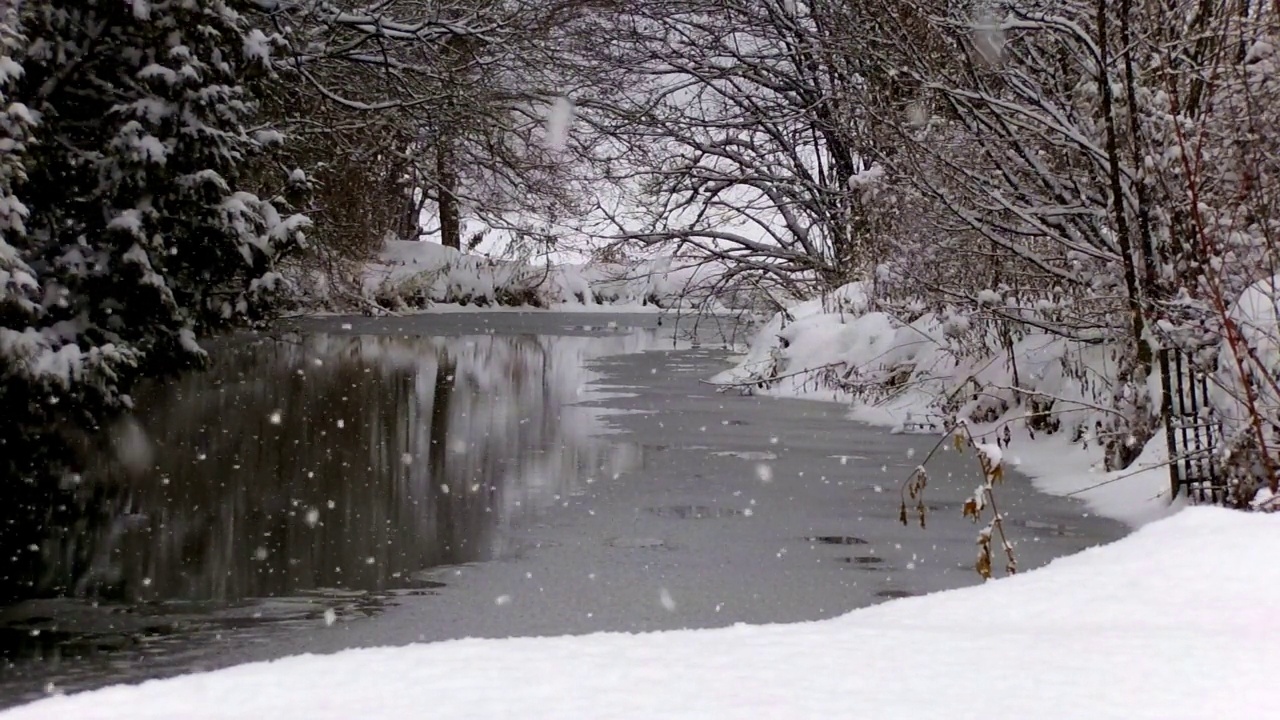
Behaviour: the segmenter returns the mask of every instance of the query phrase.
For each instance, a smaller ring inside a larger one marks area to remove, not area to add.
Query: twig
[[[1013,547],[1003,527],[1003,516],[999,511],[995,500],[994,485],[1003,479],[1003,461],[993,463],[988,455],[980,451],[967,423],[960,422],[957,428],[943,435],[912,474],[900,487],[900,523],[907,524],[907,496],[916,500],[921,526],[925,525],[926,506],[923,500],[923,492],[927,482],[926,465],[948,439],[953,439],[959,451],[962,447],[962,437],[959,433],[963,431],[963,440],[977,454],[983,478],[980,498],[975,497],[966,503],[963,510],[964,515],[977,522],[984,508],[991,507],[992,519],[979,535],[978,543],[980,550],[975,569],[985,579],[992,577],[991,566],[991,532],[997,532],[1007,559],[1006,572],[1014,575],[1017,571],[1017,562]]]
[[[699,380],[700,383],[724,389],[748,387],[812,373],[847,365],[844,360],[823,365],[774,376],[764,377],[736,382],[719,383],[706,380]]]

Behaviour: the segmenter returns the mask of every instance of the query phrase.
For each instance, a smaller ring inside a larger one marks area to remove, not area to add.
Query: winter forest
[[[1121,474],[1158,446],[1158,465],[1213,466],[1217,502],[1238,509],[1277,510],[1280,490],[1280,1],[1235,0],[0,0],[0,477],[11,488],[79,474],[87,444],[133,409],[140,388],[209,367],[211,346],[234,331],[273,332],[279,321],[325,313],[395,319],[440,306],[593,310],[640,307],[694,315],[751,314],[763,322],[743,363],[711,380],[723,398],[781,394],[903,410],[897,429],[946,431],[980,452],[984,482],[963,511],[988,524],[979,538],[982,577],[1017,569],[990,493],[1015,430],[1097,453],[1099,472]],[[473,360],[396,361],[425,375],[402,386],[446,398],[457,362],[527,364],[453,343]],[[925,467],[904,485],[903,518],[925,515]],[[1171,419],[1189,414],[1214,423],[1178,450]],[[278,363],[282,377],[308,369],[299,348]],[[206,428],[223,411],[214,403],[197,418],[171,422]],[[475,473],[462,463],[447,472],[455,493]],[[538,393],[531,374],[495,393]],[[493,426],[524,433],[514,414]],[[1199,395],[1181,396],[1184,371]],[[562,355],[536,349],[547,368]]]
[[[682,267],[712,266],[711,290],[776,308],[856,281],[868,284],[870,306],[909,323],[928,313],[939,325],[948,351],[963,360],[1008,355],[1029,332],[1105,349],[1120,367],[1115,387],[1090,387],[1112,463],[1122,468],[1158,429],[1146,383],[1159,372],[1158,349],[1174,347],[1215,368],[1232,398],[1232,465],[1249,487],[1276,479],[1273,430],[1280,408],[1270,280],[1276,270],[1276,47],[1280,8],[1266,2],[979,2],[775,0],[401,2],[104,0],[66,3],[8,2],[4,17],[0,388],[6,409],[0,443],[28,449],[52,427],[90,426],[125,408],[135,379],[201,365],[201,338],[311,306],[378,307],[351,278],[391,237],[474,251],[487,234],[504,237],[505,253],[537,267],[558,249],[603,262],[660,253]],[[537,272],[508,294],[537,302]],[[1250,287],[1264,317],[1259,321],[1236,303]]]

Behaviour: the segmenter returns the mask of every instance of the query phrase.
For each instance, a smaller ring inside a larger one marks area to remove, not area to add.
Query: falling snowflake
[[[929,123],[929,112],[927,107],[921,100],[910,104],[907,110],[907,122],[910,127],[918,128],[927,126]]]
[[[664,609],[665,609],[669,612],[674,612],[676,609],[676,603],[668,589],[661,587],[659,595],[659,600]]]
[[[545,121],[545,145],[549,150],[556,151],[563,150],[566,146],[574,114],[574,108],[572,102],[567,98],[558,96],[549,108]]]
[[[766,463],[758,463],[755,468],[757,477],[761,482],[768,483],[772,481],[773,477],[773,472],[771,466]]]
[[[271,424],[276,425],[280,425],[282,421],[282,411],[277,409],[271,412],[268,419]]]
[[[973,41],[975,49],[983,61],[993,66],[1000,64],[1004,58],[1004,49],[1006,40],[1004,31],[999,22],[992,16],[988,15],[980,19],[974,26]]]

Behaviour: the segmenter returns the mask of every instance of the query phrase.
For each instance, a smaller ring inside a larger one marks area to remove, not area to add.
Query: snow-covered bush
[[[1107,434],[1107,422],[1114,413],[1109,407],[1119,367],[1114,346],[1076,341],[1048,332],[1023,332],[1005,348],[999,338],[977,341],[973,335],[987,331],[978,323],[963,323],[939,313],[923,312],[912,318],[868,308],[887,305],[876,301],[868,283],[853,283],[825,297],[802,303],[778,314],[763,326],[738,366],[715,377],[714,382],[746,391],[844,400],[905,430],[942,430],[963,421],[977,426],[1013,418],[1033,436],[1064,432],[1080,445],[1098,446],[1127,440]],[[1159,409],[1159,384],[1153,383],[1143,390],[1151,394],[1144,407]]]
[[[1244,507],[1254,502],[1261,491],[1267,494],[1260,506],[1270,507],[1272,503],[1265,501],[1277,491],[1273,484],[1280,461],[1280,275],[1259,281],[1244,291],[1228,313],[1229,330],[1225,333],[1218,349],[1216,369],[1210,391],[1210,399],[1216,418],[1222,425],[1223,439],[1222,457],[1235,503]]]
[[[1273,6],[1233,10],[1224,5],[1206,20],[1238,51],[1224,64],[1186,67],[1167,59],[1166,66],[1179,81],[1171,86],[1168,101],[1175,109],[1181,99],[1188,107],[1164,117],[1170,150],[1161,167],[1173,195],[1187,204],[1170,212],[1170,221],[1179,236],[1169,269],[1176,274],[1175,292],[1159,306],[1158,332],[1167,345],[1181,350],[1200,371],[1210,373],[1211,422],[1221,423],[1223,435],[1216,461],[1225,471],[1233,505],[1273,508],[1271,501],[1255,503],[1260,491],[1273,498],[1280,489],[1280,392],[1280,347],[1277,342],[1277,265],[1280,258],[1280,139],[1273,129],[1280,116],[1280,55],[1280,15]],[[1207,97],[1189,102],[1175,95],[1176,91],[1198,92],[1207,66],[1219,79],[1204,91]]]
[[[894,250],[875,259],[871,312],[853,321],[832,315],[805,321],[823,326],[804,339],[764,337],[752,357],[774,380],[811,393],[837,391],[888,407],[928,407],[939,415],[986,422],[1023,412],[1031,432],[1061,432],[1104,449],[1107,468],[1127,467],[1151,440],[1160,443],[1162,348],[1203,356],[1205,347],[1237,346],[1227,310],[1248,286],[1275,273],[1280,232],[1280,141],[1273,129],[1280,116],[1280,80],[1275,68],[1280,19],[1274,7],[1248,4],[1060,2],[996,2],[976,19],[968,5],[890,3],[906,21],[897,33],[877,27],[877,44],[849,46],[848,53],[894,69],[900,81],[855,99],[880,121],[883,176],[876,182],[876,207],[895,209],[865,220]],[[941,377],[903,368],[897,355],[914,330],[943,362]],[[1257,453],[1249,472],[1274,483],[1270,451]],[[1258,420],[1251,419],[1250,443],[1266,449]],[[904,333],[886,353],[878,349],[889,332]],[[1270,375],[1256,371],[1245,387]],[[1210,51],[1220,43],[1239,52]],[[905,107],[905,117],[884,107]],[[999,53],[988,41],[999,35]]]

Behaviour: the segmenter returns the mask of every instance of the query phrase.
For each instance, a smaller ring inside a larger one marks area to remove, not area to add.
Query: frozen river
[[[672,318],[544,313],[460,313],[406,318],[306,319],[276,339],[229,343],[215,351],[216,367],[139,393],[139,424],[120,429],[82,476],[28,496],[4,537],[5,553],[25,558],[5,580],[6,604],[0,611],[0,704],[12,705],[38,696],[300,653],[467,637],[653,630],[822,619],[889,599],[974,584],[975,528],[959,512],[978,480],[971,459],[945,452],[931,464],[929,528],[898,524],[899,486],[937,438],[894,434],[848,421],[836,404],[743,397],[701,383],[729,362],[728,342],[747,339],[728,321],[703,320],[694,336]],[[1038,493],[1016,476],[999,491],[1023,570],[1123,534],[1122,526],[1088,515],[1079,503]]]

